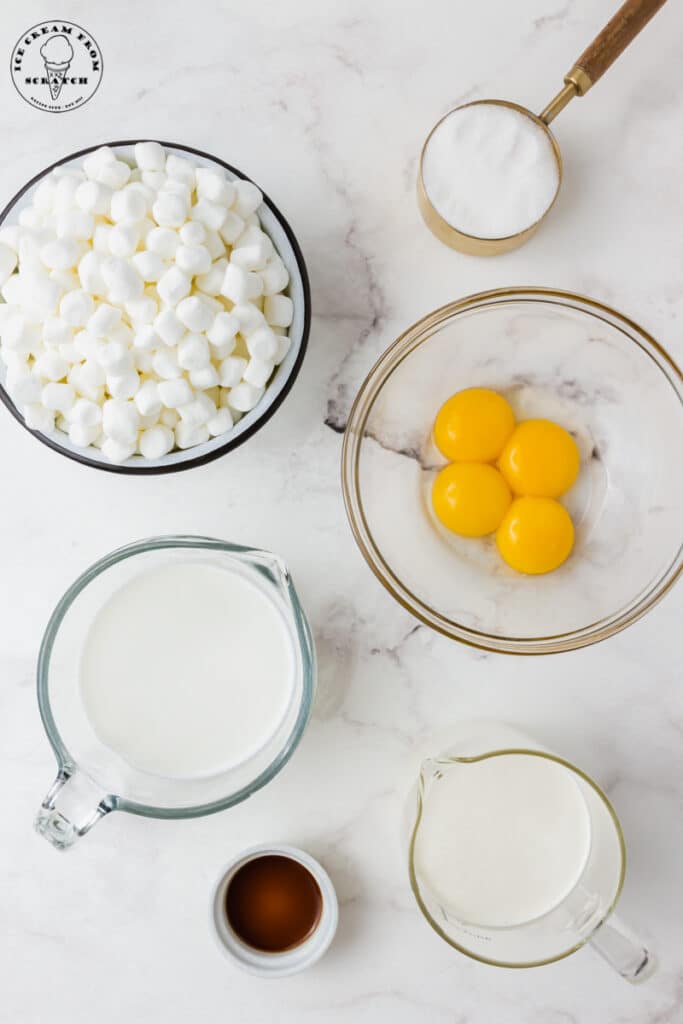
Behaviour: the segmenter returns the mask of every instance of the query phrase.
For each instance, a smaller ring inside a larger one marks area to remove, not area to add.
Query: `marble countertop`
[[[62,154],[107,139],[153,136],[211,150],[256,178],[288,217],[303,247],[312,278],[314,317],[309,351],[296,386],[277,415],[247,444],[226,458],[188,473],[141,480],[84,469],[39,445],[6,413],[0,414],[0,444],[3,455],[0,732],[1,1024],[164,1022],[315,1024],[671,1024],[683,1020],[683,692],[676,649],[683,591],[674,591],[640,623],[602,645],[550,659],[512,659],[467,649],[421,628],[381,589],[356,548],[345,518],[339,487],[340,437],[353,393],[379,352],[414,320],[450,299],[501,285],[549,285],[589,294],[632,316],[681,359],[683,217],[680,48],[683,10],[671,2],[589,96],[573,102],[555,125],[564,156],[565,184],[550,221],[526,248],[489,262],[460,256],[441,246],[421,225],[414,198],[416,163],[423,138],[437,117],[466,98],[502,96],[540,110],[555,92],[572,61],[613,12],[615,0],[484,0],[476,5],[446,0],[288,0],[267,6],[214,0],[103,4],[33,2],[8,8],[2,20],[5,70],[15,39],[32,24],[58,14],[85,25],[103,48],[105,75],[96,96],[80,110],[54,117],[28,107],[14,90],[6,70],[0,77],[0,199],[8,198],[33,174]],[[114,813],[68,854],[59,855],[31,831],[32,817],[55,772],[34,697],[35,660],[43,628],[56,599],[82,569],[109,550],[132,539],[168,532],[202,533],[274,549],[288,561],[314,627],[320,662],[319,692],[313,719],[295,758],[271,785],[231,812],[174,824]],[[630,861],[620,911],[658,957],[658,971],[647,984],[632,988],[587,949],[554,966],[528,972],[490,969],[456,954],[429,929],[412,903],[398,829],[404,797],[424,753],[438,750],[451,722],[481,715],[515,722],[593,774],[612,798],[624,824]],[[325,862],[342,902],[339,932],[328,956],[308,973],[270,984],[242,973],[221,957],[208,928],[208,892],[223,864],[241,848],[267,839],[301,845]]]

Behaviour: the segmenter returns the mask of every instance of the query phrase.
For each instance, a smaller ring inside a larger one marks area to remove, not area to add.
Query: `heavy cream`
[[[169,777],[192,777],[212,775],[246,761],[270,740],[284,719],[294,688],[295,655],[284,615],[266,590],[245,575],[199,561],[173,563],[141,573],[115,592],[99,610],[87,633],[80,663],[80,695],[96,737],[136,769]]]
[[[587,861],[591,839],[590,819],[587,805],[572,772],[550,759],[524,754],[499,756],[448,768],[431,786],[425,804],[415,843],[415,866],[423,884],[448,911],[463,922],[486,927],[511,927],[536,919],[559,905],[578,883]]]

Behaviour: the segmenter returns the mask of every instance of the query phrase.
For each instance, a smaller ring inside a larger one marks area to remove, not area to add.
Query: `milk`
[[[463,922],[487,927],[510,927],[536,919],[561,903],[579,881],[588,857],[591,838],[589,810],[572,772],[549,759],[528,755],[507,755],[445,768],[442,777],[435,780],[427,794],[415,842],[415,866],[422,883],[449,912]]]
[[[80,666],[81,696],[86,713],[97,738],[136,769],[173,778],[206,776],[234,767],[261,749],[281,725],[293,694],[295,655],[284,616],[265,588],[240,573],[196,560],[170,564],[143,572],[114,593],[96,614],[85,639]]]

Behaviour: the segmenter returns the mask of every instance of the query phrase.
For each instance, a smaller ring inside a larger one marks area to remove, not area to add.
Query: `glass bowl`
[[[258,211],[263,230],[268,234],[289,272],[290,282],[287,291],[293,302],[294,316],[289,332],[291,346],[283,362],[277,367],[264,395],[256,407],[241,417],[228,433],[188,449],[172,451],[155,461],[135,454],[121,464],[113,464],[95,447],[84,448],[75,446],[66,434],[57,430],[49,434],[28,429],[22,415],[5,389],[6,367],[0,359],[0,400],[21,424],[40,441],[56,451],[82,464],[115,473],[133,474],[173,472],[201,465],[225,454],[243,443],[268,421],[287,396],[300,370],[306,350],[310,328],[311,308],[310,289],[306,267],[300,247],[288,223],[266,194]],[[55,161],[23,186],[0,213],[0,226],[17,223],[20,211],[30,204],[36,188],[56,167],[81,166],[84,157],[102,145],[110,146],[122,160],[132,160],[135,145],[140,139],[103,143],[88,147]],[[161,141],[161,145],[170,153],[191,156],[198,166],[220,168],[232,180],[248,177],[220,158],[181,144]]]
[[[273,779],[289,760],[299,743],[310,716],[316,683],[316,658],[310,627],[285,564],[276,554],[200,536],[164,536],[136,542],[112,552],[85,571],[62,596],[50,619],[41,644],[37,672],[37,695],[42,721],[58,763],[57,775],[38,812],[35,828],[59,849],[68,848],[105,815],[116,810],[148,817],[175,819],[207,815],[240,803]],[[111,595],[139,573],[173,563],[203,563],[251,578],[266,593],[281,614],[290,637],[295,666],[293,693],[284,717],[265,745],[237,764],[207,775],[170,778],[135,768],[102,741],[94,731],[79,694],[79,666],[84,640],[95,616]]]
[[[367,562],[385,588],[418,619],[449,637],[485,649],[504,653],[541,654],[572,650],[605,639],[637,620],[669,590],[683,567],[683,462],[679,453],[683,427],[683,377],[673,360],[652,337],[624,316],[588,298],[543,288],[508,288],[473,295],[431,313],[404,333],[379,359],[362,386],[351,411],[344,440],[342,462],[344,500],[354,535]],[[562,499],[573,518],[577,534],[574,551],[563,567],[543,577],[516,574],[499,557],[493,538],[470,540],[450,533],[433,519],[429,497],[434,474],[447,462],[432,444],[432,425],[440,405],[453,393],[472,386],[490,387],[507,396],[518,418],[544,417],[557,421],[574,435],[582,456],[578,482]]]

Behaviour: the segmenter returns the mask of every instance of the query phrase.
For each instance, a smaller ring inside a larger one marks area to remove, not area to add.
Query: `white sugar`
[[[426,145],[422,165],[422,177],[427,196],[442,218],[459,231],[480,238],[500,238],[515,234],[534,224],[551,205],[559,185],[559,169],[554,149],[545,131],[529,117],[512,108],[489,103],[482,103],[456,109],[437,125]]]

